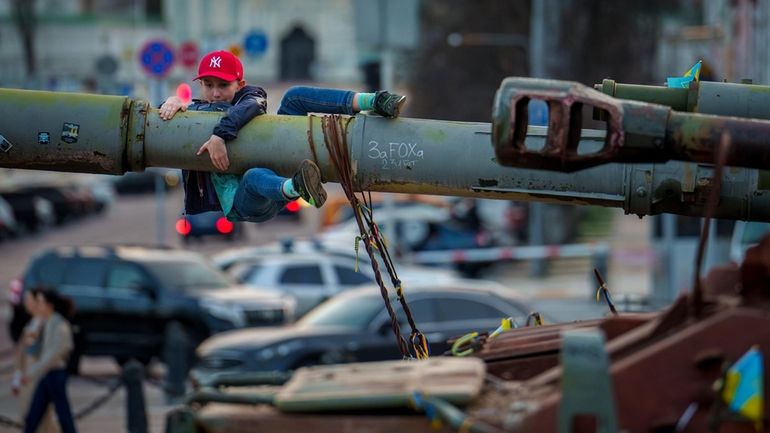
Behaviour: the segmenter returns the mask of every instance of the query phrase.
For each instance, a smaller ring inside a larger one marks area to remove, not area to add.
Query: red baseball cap
[[[239,81],[243,79],[243,66],[241,62],[235,55],[228,51],[221,50],[210,53],[204,56],[200,62],[198,69],[198,75],[193,79],[196,80],[206,77],[216,77],[228,81]]]

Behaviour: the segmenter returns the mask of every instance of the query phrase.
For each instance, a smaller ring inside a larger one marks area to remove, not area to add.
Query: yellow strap
[[[508,330],[512,329],[513,325],[513,321],[512,317],[508,317],[501,320],[501,325],[494,331],[490,334],[487,340],[491,340],[500,334]]]
[[[399,284],[395,289],[398,297],[399,299],[402,298],[403,298],[403,289],[401,284]]]
[[[478,332],[471,332],[457,339],[453,344],[451,349],[451,353],[455,356],[467,356],[473,353],[474,349],[471,347],[462,351],[459,350],[462,345],[472,342],[474,339],[478,337]]]
[[[356,236],[354,241],[355,259],[355,271],[358,272],[358,268],[359,248],[359,242],[363,240],[364,239],[360,236]]]
[[[429,359],[430,353],[427,340],[423,334],[418,332],[412,336],[412,344],[415,350],[416,357],[419,359]],[[415,339],[419,339],[418,343],[415,343]]]
[[[470,417],[466,417],[462,422],[459,428],[458,429],[458,433],[470,433],[471,431],[471,427],[473,423]]]

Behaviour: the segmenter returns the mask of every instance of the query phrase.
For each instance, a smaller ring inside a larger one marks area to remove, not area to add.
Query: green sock
[[[293,199],[297,198],[301,195],[295,190],[293,183],[293,179],[290,178],[283,182],[282,187],[282,191],[286,197]]]
[[[374,109],[373,105],[376,93],[358,93],[358,104],[361,111],[368,111]]]

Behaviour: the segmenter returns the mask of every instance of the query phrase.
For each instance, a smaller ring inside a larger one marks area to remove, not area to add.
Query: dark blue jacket
[[[192,104],[188,106],[188,110],[199,111],[227,111],[215,127],[212,133],[228,141],[235,139],[240,129],[258,115],[265,114],[267,106],[267,95],[263,88],[252,86],[246,86],[236,93],[231,103],[220,102],[210,103],[194,99]],[[184,204],[186,213],[191,215],[211,211],[222,211],[209,171],[183,170],[183,183],[185,194]]]

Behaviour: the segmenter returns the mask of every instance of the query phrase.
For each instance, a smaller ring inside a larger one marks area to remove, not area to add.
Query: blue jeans
[[[33,395],[28,412],[25,419],[24,433],[35,433],[49,404],[53,404],[59,421],[62,433],[75,433],[77,432],[66,392],[67,373],[63,368],[50,371],[42,377],[38,383]]]
[[[290,201],[282,192],[283,183],[287,178],[278,175],[272,170],[265,168],[252,168],[245,173],[236,191],[233,203],[233,209],[242,220],[253,222],[263,222],[272,218]],[[330,114],[354,114],[352,103],[356,92],[345,90],[297,86],[289,89],[281,100],[281,104],[278,110],[278,115],[306,115],[312,112]]]

